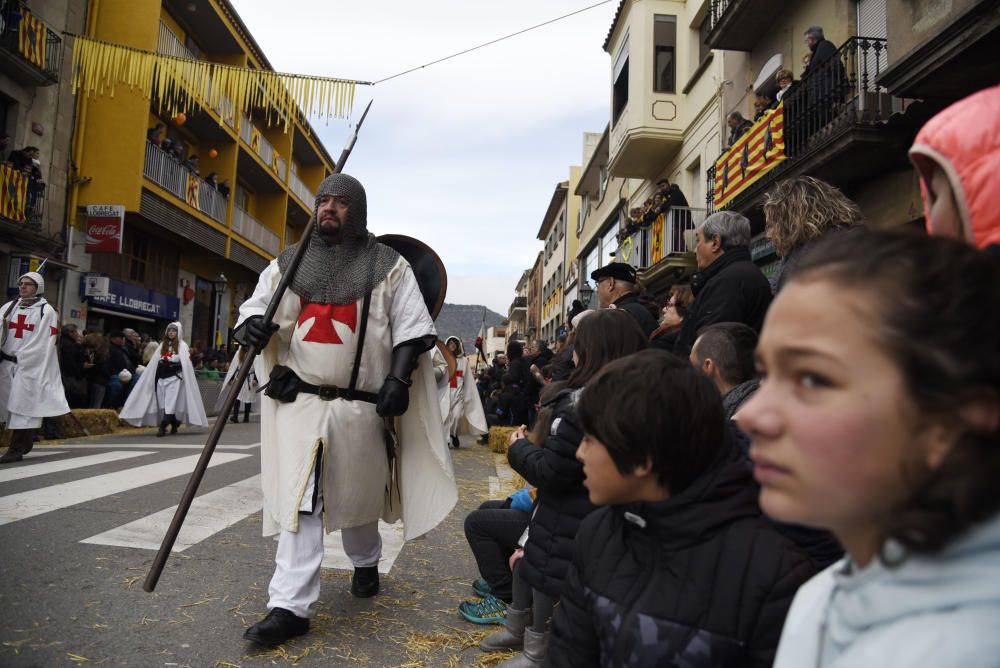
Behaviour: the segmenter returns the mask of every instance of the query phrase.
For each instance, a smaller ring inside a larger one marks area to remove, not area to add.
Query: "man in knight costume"
[[[270,647],[307,632],[320,591],[320,567],[323,556],[323,532],[341,531],[345,552],[355,567],[350,593],[359,598],[378,593],[381,544],[377,521],[403,521],[407,541],[432,529],[448,514],[458,497],[450,458],[441,439],[441,420],[428,351],[437,339],[433,322],[410,264],[396,251],[367,232],[366,194],[360,182],[345,174],[333,174],[323,181],[316,196],[315,227],[308,245],[269,326],[262,316],[297,247],[286,248],[262,273],[253,296],[242,305],[235,338],[243,345],[255,345],[262,353],[255,363],[260,379],[268,383],[261,401],[261,453],[265,535],[279,534],[275,571],[269,586],[269,615],[246,631],[244,638]]]
[[[70,411],[62,384],[56,346],[59,323],[58,315],[43,297],[45,282],[39,272],[28,272],[20,277],[18,283],[19,297],[0,308],[2,323],[0,350],[0,422],[12,432],[9,450],[0,458],[0,463],[21,461],[32,448],[35,432],[44,418],[65,414]]]

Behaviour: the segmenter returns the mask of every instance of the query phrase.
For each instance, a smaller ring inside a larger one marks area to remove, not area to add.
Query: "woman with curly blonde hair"
[[[780,290],[789,269],[797,262],[802,250],[813,242],[834,233],[864,223],[860,208],[837,188],[821,180],[808,176],[800,176],[779,182],[765,194],[763,206],[766,236],[770,239],[778,256],[783,260],[769,281],[775,294]]]

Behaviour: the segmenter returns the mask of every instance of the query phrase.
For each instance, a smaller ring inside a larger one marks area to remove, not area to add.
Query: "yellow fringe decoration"
[[[253,109],[264,109],[268,125],[276,115],[287,133],[292,119],[300,112],[308,117],[347,118],[353,106],[356,85],[369,82],[280,73],[272,71],[236,67],[208,61],[186,59],[78,36],[74,40],[72,56],[73,92],[83,91],[90,96],[107,95],[113,98],[118,84],[126,85],[130,91],[138,90],[148,99],[156,99],[161,113],[165,110],[170,117],[201,108],[214,109],[221,121],[236,121],[235,113],[250,116]]]

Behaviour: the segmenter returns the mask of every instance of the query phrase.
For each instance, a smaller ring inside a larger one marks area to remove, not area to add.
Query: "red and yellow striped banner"
[[[651,225],[651,256],[650,261],[651,265],[655,264],[664,258],[665,243],[665,214],[659,214]]]
[[[26,220],[26,208],[28,179],[26,175],[16,170],[11,165],[0,165],[0,212],[0,216],[12,221],[22,222]]]
[[[194,208],[199,208],[200,191],[199,186],[199,177],[188,171],[187,177],[185,201]]]
[[[19,50],[23,57],[43,70],[46,68],[46,49],[47,33],[45,24],[29,12],[22,9],[23,15],[19,25]]]
[[[723,207],[761,177],[786,159],[784,136],[784,102],[780,102],[776,109],[770,110],[759,120],[727,151],[716,161],[713,203],[716,209]]]

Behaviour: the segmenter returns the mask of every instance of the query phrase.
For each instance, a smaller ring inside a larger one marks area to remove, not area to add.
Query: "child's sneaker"
[[[464,602],[459,605],[459,614],[466,620],[476,624],[505,624],[507,605],[500,599],[488,593],[479,603]]]
[[[472,588],[476,596],[483,598],[491,594],[491,588],[488,582],[485,579],[481,578],[476,580],[472,584]]]

